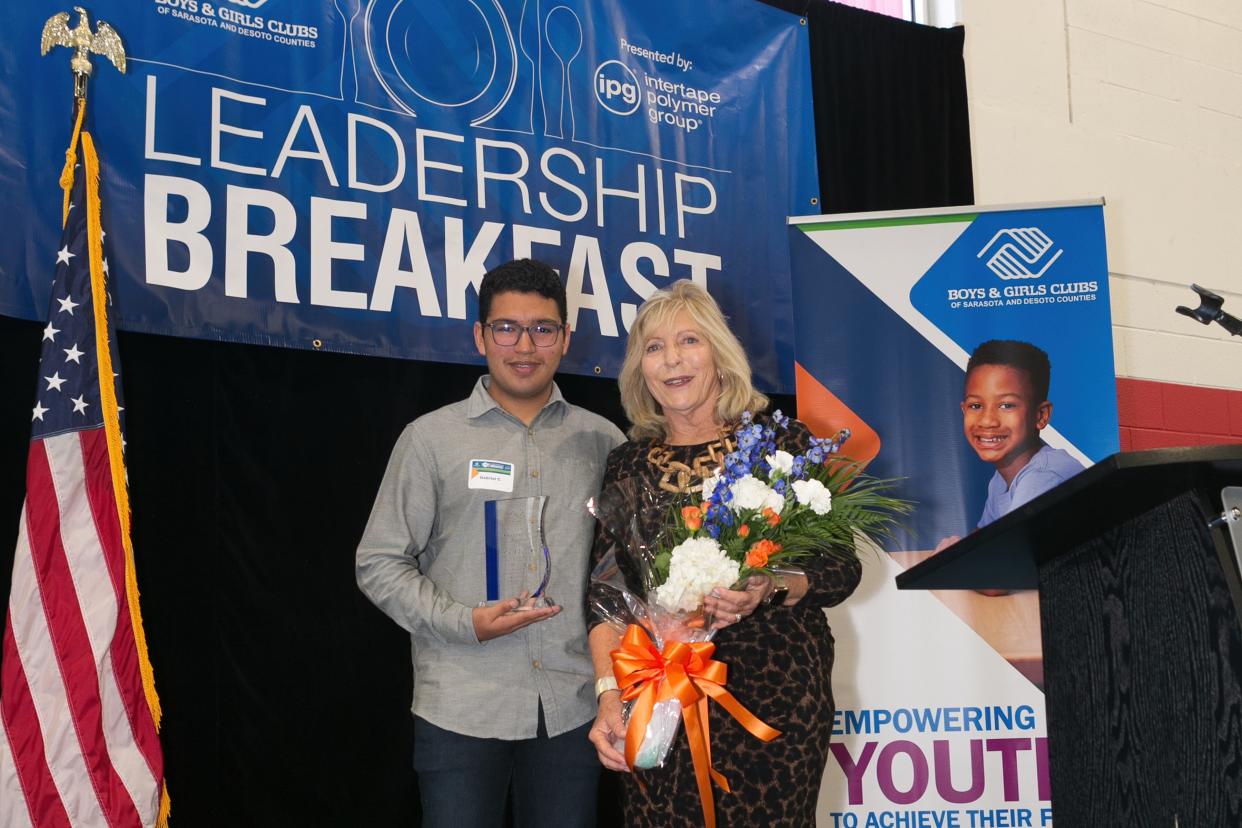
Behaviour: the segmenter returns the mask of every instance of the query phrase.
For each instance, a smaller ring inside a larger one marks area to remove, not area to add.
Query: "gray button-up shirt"
[[[484,376],[467,399],[422,416],[406,427],[395,446],[356,557],[357,583],[370,600],[411,634],[414,671],[413,713],[441,728],[480,738],[521,739],[536,737],[538,704],[542,704],[548,734],[554,736],[576,728],[594,717],[593,670],[588,652],[583,608],[594,524],[585,502],[598,491],[609,451],[624,440],[619,430],[606,419],[565,402],[558,387],[530,427],[502,409],[489,394]],[[543,526],[552,566],[546,593],[563,608],[557,616],[480,644],[472,624],[472,609],[487,598],[485,501],[497,500],[495,543],[499,548],[499,599],[514,597],[542,572],[542,555],[527,555],[531,512],[508,499],[547,496]]]

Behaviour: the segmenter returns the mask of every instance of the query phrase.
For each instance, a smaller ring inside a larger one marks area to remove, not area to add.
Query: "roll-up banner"
[[[1088,203],[962,208],[790,219],[789,231],[792,259],[799,415],[819,433],[852,428],[842,453],[866,461],[877,476],[900,478],[901,495],[918,502],[916,514],[883,550],[864,553],[864,583],[844,605],[829,611],[838,649],[833,684],[838,707],[831,755],[821,791],[819,825],[835,828],[1047,826],[1051,818],[1037,592],[991,594],[969,591],[897,592],[894,575],[1119,449],[1102,200]]]
[[[120,31],[128,54],[126,74],[98,65],[91,83],[91,113],[100,144],[108,149],[103,173],[115,315],[121,329],[442,361],[477,361],[469,333],[478,281],[487,268],[513,257],[531,256],[550,262],[566,278],[575,343],[562,366],[570,372],[616,375],[628,326],[643,298],[675,278],[694,278],[719,298],[746,344],[762,387],[793,390],[789,254],[782,232],[785,216],[815,210],[817,194],[806,21],[752,0],[479,0],[220,0],[98,0],[88,11]],[[71,80],[64,55],[39,58],[40,34],[54,4],[12,4],[0,35],[0,66],[8,80],[0,97],[0,223],[0,313],[36,320],[46,312],[61,207],[55,195],[70,123]]]

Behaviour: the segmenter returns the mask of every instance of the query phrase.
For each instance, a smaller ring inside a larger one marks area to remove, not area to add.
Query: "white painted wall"
[[[958,0],[957,13],[966,30],[966,53],[976,197],[979,205],[1105,196],[1117,375],[1242,390],[1242,337],[1231,338],[1217,325],[1207,328],[1172,311],[1177,304],[1197,305],[1190,281],[1209,287],[1225,297],[1225,309],[1242,318],[1242,0]]]

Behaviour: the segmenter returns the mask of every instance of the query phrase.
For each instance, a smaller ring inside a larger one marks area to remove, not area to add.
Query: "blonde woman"
[[[729,716],[714,708],[710,720],[712,762],[732,786],[730,795],[713,788],[720,826],[813,826],[820,781],[827,759],[834,707],[830,681],[835,645],[822,609],[844,600],[855,588],[862,572],[857,561],[820,557],[804,564],[806,575],[789,578],[779,592],[769,578],[753,577],[742,590],[721,589],[706,599],[705,608],[716,621],[716,658],[728,664],[728,690],[746,707],[783,735],[768,744],[755,739]],[[655,294],[641,307],[631,329],[619,381],[623,405],[631,424],[628,441],[609,454],[603,485],[634,477],[664,497],[641,519],[654,530],[665,518],[669,503],[695,489],[720,467],[723,456],[733,449],[732,433],[744,411],[761,412],[769,401],[752,386],[750,366],[743,349],[714,300],[705,290],[684,279]],[[679,738],[664,768],[631,772],[614,744],[623,734],[620,694],[613,686],[610,652],[618,646],[619,634],[588,611],[589,637],[600,709],[589,735],[605,768],[628,772],[624,788],[625,825],[698,827],[703,819],[691,758],[684,736]],[[637,569],[627,553],[597,532],[592,558],[593,566],[611,556],[635,593],[640,591]],[[807,450],[811,434],[793,419],[780,447],[795,454]]]

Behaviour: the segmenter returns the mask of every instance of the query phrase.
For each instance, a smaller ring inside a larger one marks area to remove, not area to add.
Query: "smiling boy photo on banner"
[[[798,410],[803,420],[821,435],[848,426],[854,434],[841,453],[870,462],[869,473],[903,478],[898,494],[919,504],[905,531],[865,561],[863,581],[851,602],[829,612],[840,643],[834,680],[839,711],[820,803],[821,826],[889,825],[900,816],[929,825],[1051,825],[1038,593],[896,592],[894,575],[1029,501],[1119,448],[1102,201],[1085,203],[991,208],[976,207],[791,219],[789,231],[794,273]]]

